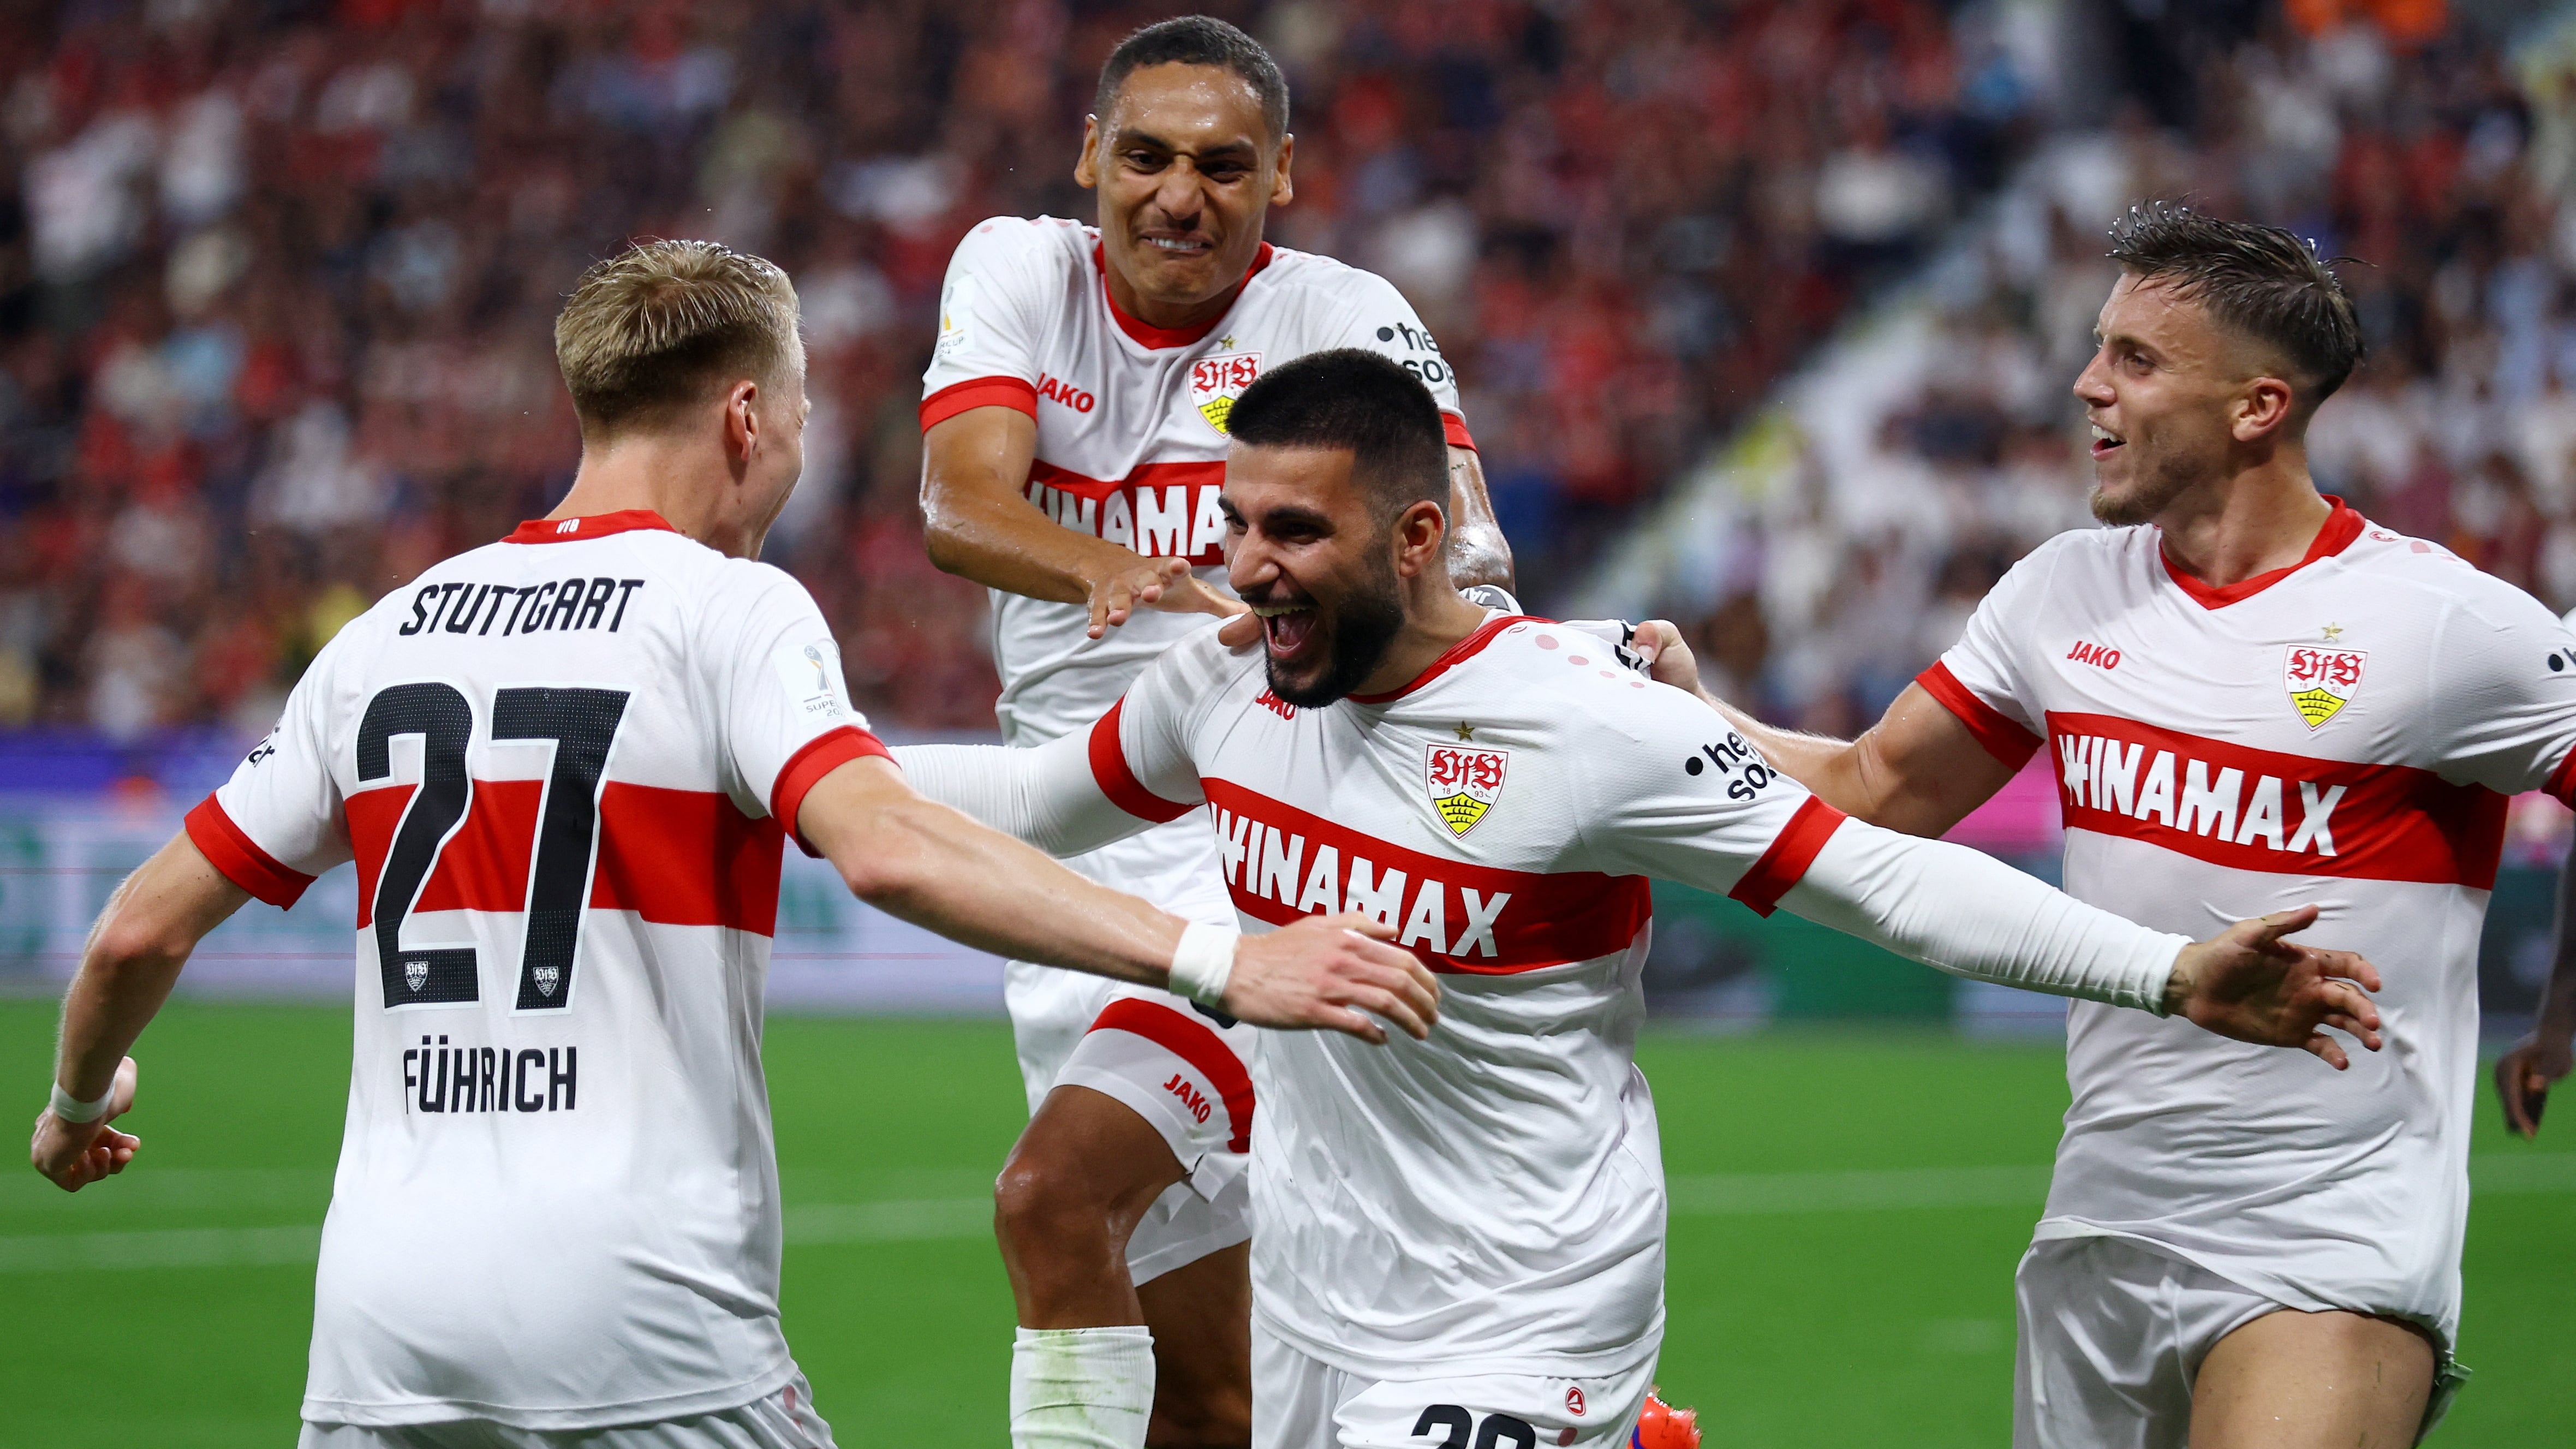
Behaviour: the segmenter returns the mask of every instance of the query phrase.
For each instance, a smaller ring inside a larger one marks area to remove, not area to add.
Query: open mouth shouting
[[[1251,605],[1252,612],[1261,619],[1267,653],[1272,660],[1284,663],[1297,662],[1308,652],[1316,637],[1317,612],[1311,601],[1292,603],[1260,603]]]
[[[2125,438],[2098,423],[2093,423],[2091,429],[2090,455],[2098,462],[2126,444]]]

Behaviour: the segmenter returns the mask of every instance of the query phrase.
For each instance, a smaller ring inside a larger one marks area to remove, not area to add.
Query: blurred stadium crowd
[[[1168,10],[1030,0],[611,4],[556,0],[87,0],[0,10],[0,407],[0,725],[88,726],[124,738],[189,724],[265,730],[285,689],[340,623],[433,560],[541,513],[568,482],[578,443],[551,358],[551,316],[580,268],[633,235],[709,235],[787,265],[803,293],[817,407],[806,482],[770,549],[814,589],[843,639],[854,688],[880,722],[923,730],[990,725],[981,592],[930,568],[917,533],[918,383],[949,248],[988,214],[1092,215],[1068,174],[1095,67],[1121,33]],[[2150,191],[2288,222],[2374,264],[2354,271],[2376,360],[2319,427],[2319,472],[2391,525],[2439,539],[2563,606],[2576,602],[2576,222],[2559,88],[2508,74],[2492,44],[2437,37],[2439,6],[2382,5],[2399,40],[2318,0],[2227,43],[2187,46],[2106,139],[2072,148],[2051,139],[2049,4],[1868,0],[1364,3],[1349,0],[1216,7],[1272,44],[1295,84],[1298,194],[1270,235],[1381,270],[1410,294],[1454,360],[1529,602],[1550,608],[1636,507],[1712,452],[1877,282],[1899,275],[2000,187],[2007,223],[1939,301],[1946,361],[1871,415],[1838,499],[1770,520],[1679,601],[1740,694],[1776,715],[1839,729],[1876,712],[2019,551],[2083,515],[2069,381],[2106,282],[2096,238],[2114,203]]]
[[[993,213],[1093,214],[1068,177],[1096,64],[1121,33],[1166,11],[1013,0],[985,3],[588,5],[529,0],[148,0],[10,7],[0,22],[0,283],[0,723],[86,723],[122,736],[189,721],[265,729],[283,689],[340,622],[441,554],[496,537],[566,486],[577,443],[550,357],[550,317],[581,267],[631,235],[714,235],[788,265],[803,293],[818,411],[807,484],[771,550],[815,589],[846,643],[854,686],[881,720],[923,728],[990,725],[979,592],[930,569],[916,533],[917,385],[946,254],[968,225]],[[1272,235],[1383,269],[1410,292],[1458,361],[1505,521],[1540,594],[1596,533],[1703,447],[1842,311],[1847,298],[2000,174],[2028,100],[2008,53],[1924,0],[1567,7],[1502,0],[1396,7],[1295,0],[1237,15],[1277,51],[1296,85],[1298,197]]]

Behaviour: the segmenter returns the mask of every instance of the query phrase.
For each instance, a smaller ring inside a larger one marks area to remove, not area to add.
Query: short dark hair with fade
[[[1311,353],[1261,375],[1236,399],[1226,420],[1233,442],[1254,447],[1346,449],[1354,454],[1353,478],[1366,494],[1379,521],[1386,523],[1416,502],[1431,501],[1446,506],[1449,498],[1447,441],[1440,409],[1423,383],[1387,357],[1367,349],[1347,348]]]
[[[2179,296],[2200,304],[2216,321],[2278,351],[2299,376],[2289,380],[2309,395],[2294,401],[2300,412],[2311,412],[2341,386],[2364,356],[2365,345],[2353,302],[2327,260],[2308,242],[2282,228],[2207,216],[2179,203],[2151,202],[2132,207],[2112,229],[2109,257],[2141,281],[2168,283]]]
[[[1248,34],[1228,22],[1201,14],[1167,19],[1136,30],[1120,42],[1103,65],[1093,101],[1093,115],[1106,122],[1127,77],[1139,68],[1172,63],[1218,67],[1230,71],[1251,85],[1258,97],[1273,144],[1289,132],[1289,89],[1285,76],[1268,51]]]

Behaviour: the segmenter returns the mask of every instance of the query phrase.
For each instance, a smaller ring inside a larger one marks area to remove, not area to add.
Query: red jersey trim
[[[1109,288],[1104,248],[1095,241],[1093,260],[1101,280],[1102,295],[1116,324],[1131,339],[1148,349],[1161,350],[1191,345],[1210,335],[1230,312],[1233,301],[1239,298],[1242,287],[1271,263],[1275,250],[1269,242],[1261,243],[1255,258],[1229,298],[1227,308],[1196,327],[1174,329],[1157,327],[1125,312],[1116,302]]]
[[[820,854],[795,826],[803,799],[817,783],[840,766],[862,757],[875,756],[893,760],[890,750],[871,732],[846,724],[826,732],[799,748],[780,769],[771,793],[771,816],[809,858]]]
[[[193,844],[222,875],[257,899],[281,909],[291,908],[315,879],[275,860],[234,822],[213,793],[209,795],[185,816],[184,827]]]
[[[1773,913],[1782,897],[1803,878],[1819,851],[1848,817],[1819,798],[1812,795],[1804,801],[1761,856],[1727,894],[1765,918]]]
[[[1242,1062],[1224,1040],[1204,1024],[1156,1001],[1130,997],[1112,1001],[1093,1022],[1090,1031],[1119,1030],[1144,1038],[1182,1058],[1216,1088],[1226,1107],[1231,1135],[1228,1150],[1239,1153],[1249,1151],[1251,1125],[1256,1108],[1254,1086]]]
[[[2179,570],[2158,542],[2158,557],[2171,580],[2204,609],[2219,609],[2257,594],[2317,560],[2337,555],[2358,538],[2367,526],[2367,520],[2338,496],[2324,495],[2333,509],[2300,562],[2251,577],[2224,587],[2214,587]]]
[[[1960,719],[1980,745],[1996,760],[2017,772],[2041,746],[2040,738],[1998,710],[1957,680],[1944,662],[1938,661],[1917,676],[1916,683]]]
[[[2562,803],[2576,807],[2576,752],[2572,752],[2556,768],[2549,777],[2544,787],[2545,792]]]
[[[2058,758],[2058,790],[2067,828],[2147,843],[2217,866],[2251,872],[2493,888],[2500,861],[2508,798],[2482,786],[2452,783],[2417,767],[2303,757],[2165,730],[2116,716],[2053,712],[2046,717]]]
[[[1093,726],[1088,743],[1089,758],[1096,781],[1105,796],[1120,809],[1137,818],[1158,823],[1172,821],[1198,807],[1194,804],[1169,801],[1153,793],[1135,776],[1125,756],[1120,736],[1120,723],[1124,700],[1123,695]]]
[[[1277,926],[1344,909],[1368,912],[1396,929],[1398,947],[1412,951],[1432,971],[1449,974],[1507,975],[1614,955],[1631,946],[1653,913],[1648,879],[1595,872],[1533,872],[1500,868],[1408,849],[1220,779],[1201,779],[1218,833],[1219,869],[1239,913]]]
[[[1374,694],[1352,694],[1346,697],[1354,703],[1374,705],[1390,702],[1422,688],[1441,675],[1482,651],[1506,626],[1517,623],[1547,622],[1528,615],[1501,615],[1487,621],[1475,631],[1452,646],[1416,677],[1396,690]]]
[[[919,404],[919,425],[924,432],[950,418],[979,407],[1000,406],[1020,411],[1034,418],[1036,414],[1037,389],[1035,385],[1023,379],[1005,376],[988,376],[958,382],[930,394]]]
[[[1441,416],[1447,444],[1477,452],[1477,447],[1463,418],[1458,414],[1444,411]]]
[[[628,531],[679,532],[654,510],[636,509],[561,519],[541,519],[524,521],[501,541],[516,544],[542,544],[588,540]]]

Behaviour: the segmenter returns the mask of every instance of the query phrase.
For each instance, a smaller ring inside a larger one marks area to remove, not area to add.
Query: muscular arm
[[[936,567],[989,587],[1044,601],[1089,604],[1092,638],[1126,621],[1139,606],[1224,615],[1240,612],[1242,605],[1199,584],[1183,559],[1148,559],[1125,547],[1062,527],[1030,504],[1025,494],[1035,449],[1035,421],[1013,407],[988,406],[968,410],[934,425],[925,435],[921,493],[928,553]]]
[[[1452,445],[1448,450],[1451,487],[1449,512],[1450,532],[1445,554],[1452,582],[1461,588],[1487,583],[1514,590],[1514,565],[1510,548],[1495,517],[1481,468],[1481,460],[1474,449]]]
[[[2007,783],[2016,771],[1991,755],[1958,717],[1917,684],[1908,685],[1879,722],[1855,740],[1843,741],[1769,725],[1701,688],[1693,658],[1671,623],[1653,621],[1638,626],[1634,647],[1651,662],[1655,678],[1692,692],[1758,748],[1766,759],[1843,813],[1891,830],[1934,838],[1943,834]]]
[[[39,1170],[69,1191],[123,1168],[138,1142],[107,1125],[131,1104],[134,1080],[125,1055],[164,1002],[194,946],[250,897],[215,869],[183,831],[125,880],[111,897],[85,944],[82,961],[65,1000],[53,1080],[71,1098],[86,1103],[116,1091],[107,1117],[84,1125],[66,1122],[49,1111],[40,1116],[30,1154]]]

